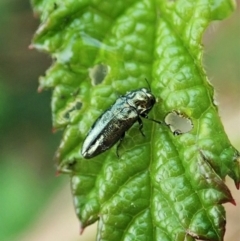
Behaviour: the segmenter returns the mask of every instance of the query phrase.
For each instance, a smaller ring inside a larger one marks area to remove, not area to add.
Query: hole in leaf
[[[79,101],[77,101],[75,107],[76,110],[80,110],[82,106],[82,103]]]
[[[82,106],[82,103],[79,101],[75,101],[77,102],[71,103],[72,104],[68,106],[65,112],[63,117],[66,119],[69,119],[72,112],[76,110],[80,110]]]
[[[97,64],[99,65],[95,65],[93,68],[89,68],[89,76],[91,80],[92,85],[97,85],[101,83],[102,83],[102,82],[105,78],[109,72],[110,71],[110,67],[106,65],[102,64]]]
[[[193,126],[192,121],[185,115],[176,111],[174,111],[169,113],[168,113],[165,118],[165,122],[169,127],[171,131],[172,131],[174,135],[178,135],[186,133],[192,130]]]

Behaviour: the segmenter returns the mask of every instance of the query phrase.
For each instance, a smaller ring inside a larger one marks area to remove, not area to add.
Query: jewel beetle
[[[139,129],[142,135],[144,136],[142,129],[143,125],[141,117],[154,121],[160,124],[162,123],[153,119],[149,119],[147,115],[153,107],[156,102],[155,96],[152,94],[150,89],[144,88],[139,89],[127,92],[125,95],[119,97],[112,106],[103,113],[96,121],[92,126],[87,135],[83,143],[81,153],[84,158],[89,159],[94,157],[102,153],[110,148],[114,145],[119,141],[117,148],[117,156],[118,154],[118,148],[122,141],[124,137],[126,131],[130,129],[133,124],[138,121],[139,125]]]

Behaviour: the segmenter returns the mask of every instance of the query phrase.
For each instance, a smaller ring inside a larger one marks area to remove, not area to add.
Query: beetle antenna
[[[150,84],[147,79],[146,77],[145,80],[147,84],[150,91],[152,92]]]

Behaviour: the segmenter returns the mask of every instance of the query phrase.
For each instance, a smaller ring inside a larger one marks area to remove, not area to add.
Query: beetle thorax
[[[127,101],[128,102],[130,106],[134,107],[139,115],[146,113],[148,113],[152,108],[155,103],[155,98],[149,90],[145,88],[143,88],[129,93]]]

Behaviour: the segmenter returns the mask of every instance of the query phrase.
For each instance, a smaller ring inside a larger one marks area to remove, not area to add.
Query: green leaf
[[[238,188],[240,181],[240,154],[230,143],[224,131],[213,97],[213,88],[209,83],[202,65],[202,51],[201,39],[204,31],[211,21],[225,18],[234,10],[234,4],[231,0],[166,1],[134,0],[124,1],[120,0],[114,1],[83,0],[45,1],[35,0],[36,6],[35,10],[40,13],[42,22],[33,40],[33,46],[40,50],[49,52],[55,61],[44,77],[40,78],[39,90],[46,89],[53,89],[52,105],[53,125],[55,129],[64,128],[63,138],[57,153],[58,171],[70,174],[76,212],[81,222],[82,229],[98,220],[98,231],[97,240],[114,241],[121,240],[168,241],[193,240],[197,239],[217,241],[223,239],[225,228],[225,213],[222,203],[234,201],[230,192],[223,181],[226,175],[231,176]],[[172,113],[193,124],[189,131],[174,136],[170,127],[143,120],[146,138],[142,137],[137,124],[128,131],[120,149],[120,158],[117,158],[115,147],[90,160],[85,160],[80,154],[82,143],[95,119],[113,104],[119,95],[147,85],[145,78],[151,83],[151,89],[158,101],[150,115],[153,119],[166,121],[166,116]]]

